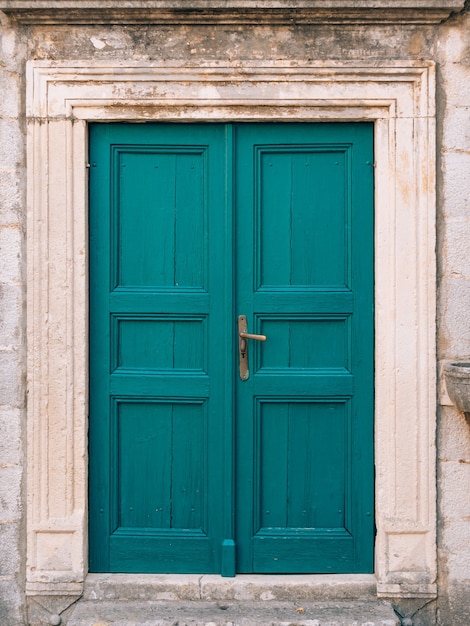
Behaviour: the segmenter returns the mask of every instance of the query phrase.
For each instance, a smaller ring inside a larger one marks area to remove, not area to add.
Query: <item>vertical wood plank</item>
[[[170,505],[172,431],[172,405],[164,403],[119,403],[118,408],[118,460],[116,468],[118,472],[118,487],[117,502],[119,509],[119,522],[121,528],[170,528]]]
[[[259,516],[261,527],[270,528],[274,527],[285,528],[287,524],[287,515],[286,504],[288,500],[288,454],[290,433],[289,428],[289,404],[272,402],[259,404],[260,414],[260,446],[257,452],[259,458],[255,461],[260,467],[259,475],[260,487]]]
[[[257,180],[259,209],[260,213],[259,220],[260,251],[261,267],[261,282],[262,286],[285,285],[291,284],[291,255],[292,217],[291,213],[292,193],[291,168],[291,155],[279,153],[267,149],[263,151],[258,151],[259,165],[259,179]]]
[[[204,441],[205,443],[207,436],[204,420],[202,405],[188,404],[174,404],[173,409],[172,475],[171,488],[171,504],[172,508],[171,521],[172,528],[189,529],[200,529],[208,530],[205,526],[206,484],[207,467]]]

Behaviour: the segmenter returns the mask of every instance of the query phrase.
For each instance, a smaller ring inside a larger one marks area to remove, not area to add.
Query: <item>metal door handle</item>
[[[247,381],[249,377],[248,356],[248,339],[265,342],[267,339],[266,335],[247,333],[247,321],[246,316],[240,315],[238,318],[238,330],[239,352],[239,371],[241,380]]]
[[[240,338],[251,339],[264,342],[268,338],[264,335],[258,334],[254,334],[243,332],[239,333]]]

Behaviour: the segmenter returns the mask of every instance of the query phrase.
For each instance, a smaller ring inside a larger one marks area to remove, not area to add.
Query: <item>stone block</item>
[[[442,589],[442,593],[439,598],[438,603],[438,622],[439,626],[468,626],[469,622],[470,606],[470,581],[465,582],[453,581],[447,581],[446,587]]]
[[[431,602],[427,599],[418,599],[420,598],[406,599],[402,598],[398,599],[394,598],[392,605],[395,611],[402,619],[401,625],[412,624],[412,626],[436,626],[436,601]]]
[[[442,244],[441,270],[445,275],[463,279],[470,280],[470,255],[469,251],[470,239],[470,215],[468,216],[447,220],[442,227],[443,240]]]
[[[18,226],[2,226],[0,229],[0,283],[12,284],[19,284],[22,279],[22,274],[21,265],[23,245],[22,234]]]
[[[447,151],[452,150],[456,150],[461,151],[470,150],[470,106],[467,107],[458,106],[452,107],[445,111],[445,115],[443,123],[442,149]]]
[[[0,439],[0,465],[20,465],[23,459],[22,448],[22,423],[21,425],[23,411],[21,409],[7,408],[0,408],[0,431],[2,435]]]
[[[444,27],[440,32],[439,43],[437,51],[440,59],[442,63],[446,62],[456,64],[454,63],[465,62],[466,56],[470,47],[470,15],[466,14],[460,16],[459,22],[452,21],[448,23],[448,27]]]
[[[120,599],[160,600],[172,601],[177,600],[191,601],[200,599],[200,582],[201,576],[190,574],[173,575],[155,574],[136,575],[122,574],[89,574],[85,582],[84,597],[89,600],[108,601]]]
[[[1,111],[1,117],[4,119],[10,118],[15,119],[19,118],[20,114],[20,108],[22,99],[21,94],[21,88],[19,75],[5,70],[0,67],[0,92],[2,95],[0,107]]]
[[[14,29],[6,29],[2,32],[2,36],[0,40],[0,50],[2,54],[2,59],[5,65],[9,70],[11,69],[7,62],[13,57],[15,56],[16,51],[17,39],[17,35]]]
[[[436,601],[431,601],[433,602],[428,602],[421,608],[416,611],[413,615],[412,622],[413,626],[433,626],[437,624],[436,619],[437,605]]]
[[[21,287],[17,285],[0,284],[0,349],[22,345],[24,333],[22,324],[25,323],[23,311],[23,296]]]
[[[25,159],[26,141],[25,134],[21,128],[17,120],[0,119],[0,162],[5,169],[13,169],[19,164],[24,163]]]
[[[20,407],[24,405],[24,365],[21,360],[20,353],[17,351],[8,350],[10,351],[0,351],[0,405],[15,407]]]
[[[108,602],[78,602],[67,622],[68,626],[175,626],[175,624],[201,626],[351,626],[360,624],[364,626],[398,626],[400,622],[390,604],[376,600],[339,600],[330,603],[298,600],[294,595],[289,601],[281,602],[277,601],[261,602],[248,601],[236,602],[174,602],[158,603],[149,601],[143,602],[122,601]],[[34,622],[31,622],[31,626],[40,626]]]
[[[453,407],[441,407],[438,425],[438,454],[440,459],[444,459],[457,461],[461,459],[467,459],[470,452],[470,426],[463,415]]]
[[[52,624],[69,624],[68,618],[73,611],[75,602],[80,598],[77,596],[65,595],[67,596],[56,595],[46,596],[43,595],[39,596],[30,596],[27,598],[28,626],[49,626]],[[95,620],[94,626],[113,626],[110,624],[106,624]]]
[[[470,520],[453,520],[451,521],[443,521],[441,525],[439,541],[439,556],[442,571],[447,573],[447,578],[457,580],[466,581],[470,584],[470,570],[468,565],[470,561]],[[468,491],[461,496],[468,499]]]
[[[18,575],[20,572],[22,556],[20,552],[24,552],[21,546],[20,527],[19,523],[0,524],[0,577]]]
[[[22,168],[18,168],[6,170],[0,166],[0,225],[25,224],[25,197],[26,175]]]
[[[201,598],[205,600],[228,601],[287,601],[293,597],[300,601],[307,601],[312,598],[320,601],[354,599],[361,598],[365,600],[374,597],[376,592],[374,578],[368,575],[342,575],[338,577],[326,575],[300,575],[276,576],[274,580],[264,576],[238,576],[234,578],[222,578],[212,575],[207,575],[202,577],[200,584],[201,590]]]
[[[470,309],[470,282],[462,279],[446,279],[441,286],[439,293],[439,306],[438,325],[439,329],[438,348],[442,358],[453,359],[470,355],[470,327],[468,313]]]
[[[449,152],[442,155],[441,160],[442,189],[441,196],[441,213],[445,219],[467,218],[470,213],[470,176],[464,174],[470,171],[470,154]]]
[[[16,581],[10,580],[0,580],[0,623],[3,626],[25,626],[25,617],[24,594],[20,586]]]
[[[22,468],[15,467],[0,467],[0,522],[12,522],[21,520],[22,508],[21,496],[22,478]]]
[[[470,68],[467,64],[459,63],[446,62],[441,65],[440,71],[446,96],[446,106],[449,110],[454,107],[463,106],[470,106]]]
[[[470,498],[467,497],[470,492],[470,449],[465,456],[457,461],[449,461],[441,462],[439,466],[439,476],[438,480],[439,498],[439,507],[442,518],[448,520],[470,518]],[[469,547],[469,557],[470,555],[470,545]]]

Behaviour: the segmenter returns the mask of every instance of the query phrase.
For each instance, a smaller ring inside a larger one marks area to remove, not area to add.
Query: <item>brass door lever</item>
[[[240,315],[238,318],[238,328],[239,350],[239,365],[240,379],[246,381],[249,377],[248,352],[248,339],[265,342],[267,339],[266,335],[247,333],[247,321],[246,316]]]

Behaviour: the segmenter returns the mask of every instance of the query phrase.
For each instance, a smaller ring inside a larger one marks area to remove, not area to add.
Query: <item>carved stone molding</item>
[[[431,24],[440,22],[464,7],[464,0],[0,0],[0,9],[23,23],[65,24],[134,24],[145,23],[162,24],[166,23],[181,24],[292,24],[299,23],[322,24]]]
[[[28,155],[28,381],[28,593],[33,594],[77,594],[87,572],[87,410],[88,386],[87,331],[88,310],[87,187],[87,121],[141,121],[374,121],[375,132],[375,349],[376,577],[379,596],[432,597],[436,594],[436,526],[435,425],[436,415],[435,340],[435,88],[432,62],[388,62],[382,65],[351,62],[276,62],[211,63],[191,66],[172,63],[148,63],[30,62],[27,71]]]

